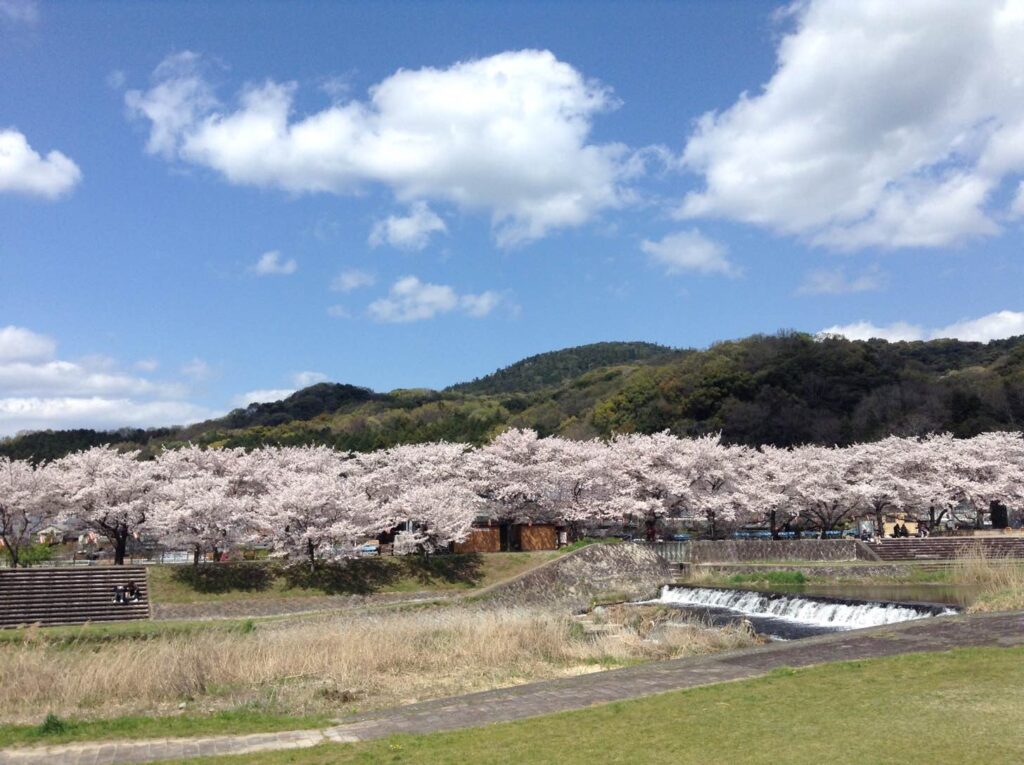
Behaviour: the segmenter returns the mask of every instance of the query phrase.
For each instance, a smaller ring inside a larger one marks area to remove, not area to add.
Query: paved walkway
[[[398,733],[417,734],[459,729],[559,712],[697,686],[758,676],[778,667],[801,667],[834,661],[866,659],[915,652],[939,651],[968,646],[1024,646],[1024,611],[1005,614],[939,617],[866,630],[834,634],[715,655],[673,660],[420,703],[358,716],[334,727],[321,730],[183,739],[73,744],[42,748],[0,750],[0,764],[95,765],[153,762],[159,760],[311,747],[326,742],[352,742],[374,739]]]

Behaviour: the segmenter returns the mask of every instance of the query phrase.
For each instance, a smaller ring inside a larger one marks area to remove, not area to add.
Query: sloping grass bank
[[[208,563],[195,567],[188,565],[156,565],[149,568],[150,597],[154,604],[217,602],[238,599],[274,599],[334,595],[362,595],[427,591],[467,591],[487,586],[522,573],[559,555],[562,551],[537,552],[422,556],[370,557],[356,559],[337,565],[324,565],[312,573],[303,566],[287,569],[275,562],[265,561],[256,562]]]
[[[322,746],[315,749],[186,761],[192,765],[341,765],[352,763],[416,763],[444,765],[503,763],[578,765],[605,763],[664,765],[722,763],[733,765],[908,764],[998,765],[1024,762],[1024,732],[1014,718],[1024,706],[1024,648],[970,649],[827,665],[800,670],[778,670],[762,678],[677,692],[574,712],[456,732],[421,736],[399,736],[363,744]]]

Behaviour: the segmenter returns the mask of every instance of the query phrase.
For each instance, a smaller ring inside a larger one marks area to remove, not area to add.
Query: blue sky
[[[874,2],[386,3],[118,3],[0,1],[0,435],[42,427],[153,425],[195,420],[324,379],[375,387],[444,387],[542,351],[603,340],[647,340],[681,347],[785,329],[904,339],[950,336],[981,340],[1024,333],[1024,278],[1019,219],[1024,213],[1024,13],[1021,2]]]

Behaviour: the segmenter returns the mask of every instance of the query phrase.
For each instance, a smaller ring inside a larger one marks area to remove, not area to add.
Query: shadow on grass
[[[406,575],[425,585],[429,585],[439,581],[451,584],[460,584],[475,585],[483,579],[483,557],[478,553],[465,554],[424,556],[409,556],[402,559],[402,567],[406,570]]]
[[[188,586],[197,592],[210,593],[225,593],[235,591],[250,592],[267,590],[273,582],[276,572],[271,566],[259,563],[217,563],[177,567],[172,574],[172,578],[177,582]]]
[[[306,564],[293,565],[283,570],[282,575],[288,587],[319,590],[327,594],[371,594],[381,588],[396,582],[401,578],[402,573],[399,567],[382,558],[360,558],[338,563],[319,563],[313,570]]]
[[[285,587],[320,591],[326,594],[372,594],[386,587],[397,585],[405,581],[426,587],[443,584],[477,585],[483,578],[483,558],[479,553],[472,554],[390,557],[368,557],[330,563],[321,562],[313,569],[303,563],[282,568],[264,563],[221,563],[177,568],[172,575],[174,580],[198,592],[209,593],[251,592],[269,590],[276,579],[281,579]]]

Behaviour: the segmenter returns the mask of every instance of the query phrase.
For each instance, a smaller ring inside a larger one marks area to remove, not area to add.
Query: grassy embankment
[[[152,601],[157,604],[212,602],[236,599],[279,599],[351,594],[402,593],[426,591],[455,592],[482,588],[517,575],[564,553],[560,551],[538,552],[397,557],[371,557],[356,559],[339,566],[323,566],[314,573],[300,566],[289,570],[270,562],[217,564],[206,564],[198,566],[154,566],[149,569],[149,582]]]
[[[994,558],[985,553],[984,549],[980,548],[959,557],[950,568],[949,576],[951,583],[971,587],[977,594],[968,611],[975,612],[1002,611],[1024,609],[1024,561],[1009,559]]]
[[[649,660],[727,650],[752,645],[755,639],[742,629],[712,629],[696,624],[668,629],[656,640],[648,639],[664,619],[624,617],[619,628],[609,633],[590,631],[568,615],[513,609],[495,611],[451,606],[431,609],[366,613],[261,623],[231,630],[190,630],[138,639],[75,642],[65,633],[60,641],[45,636],[0,644],[0,719],[22,725],[0,728],[0,743],[38,734],[29,723],[42,721],[48,713],[78,720],[146,716],[213,715],[210,724],[217,724],[216,712],[239,714],[244,728],[255,724],[247,715],[267,721],[290,716],[307,719],[522,683],[546,678],[572,675]],[[126,724],[132,735],[143,735],[140,721],[111,721],[110,735],[119,735]],[[80,735],[98,736],[103,729],[98,722]],[[163,722],[154,721],[152,735],[166,735]],[[184,730],[183,724],[171,721],[171,730]]]
[[[822,763],[946,763],[969,764],[1018,763],[1024,761],[1024,734],[1012,715],[1024,707],[1024,649],[970,649],[828,665],[798,670],[779,669],[762,678],[693,689],[518,722],[428,736],[399,736],[363,744],[322,746],[315,749],[188,761],[193,765],[343,765],[347,763],[557,763],[564,765],[600,763],[703,763],[815,765]]]

